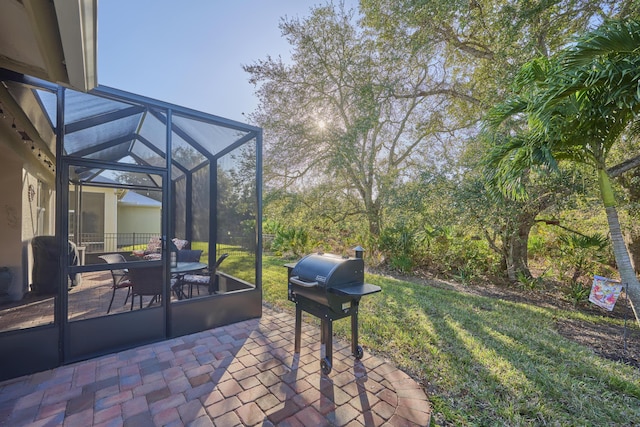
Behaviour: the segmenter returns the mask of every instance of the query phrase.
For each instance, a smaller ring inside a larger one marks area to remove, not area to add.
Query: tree
[[[383,220],[383,205],[392,185],[412,171],[431,165],[429,147],[436,142],[438,133],[449,130],[448,118],[441,113],[446,110],[448,102],[438,90],[428,97],[403,97],[391,95],[437,86],[433,71],[439,65],[424,52],[410,52],[401,40],[379,43],[376,38],[353,23],[353,12],[329,5],[313,9],[309,18],[284,20],[281,24],[282,31],[293,47],[292,64],[286,64],[280,59],[269,58],[244,67],[251,76],[250,81],[257,85],[260,107],[252,118],[265,129],[265,185],[267,189],[280,187],[290,191],[306,191],[323,183],[326,197],[351,200],[345,210],[337,215],[351,215],[356,212],[365,217],[370,235],[375,238],[379,235]]]
[[[470,2],[411,0],[362,0],[361,5],[367,25],[376,29],[382,39],[407,39],[408,45],[438,57],[443,65],[438,86],[397,93],[396,96],[422,97],[438,90],[449,99],[451,107],[446,113],[452,127],[459,130],[444,137],[446,143],[453,145],[464,141],[464,145],[457,153],[478,159],[478,153],[485,149],[476,124],[484,115],[489,106],[505,97],[509,84],[523,63],[538,55],[548,56],[563,47],[571,36],[591,28],[608,16],[625,16],[633,12],[636,6],[633,0],[564,0],[543,2],[491,0],[475,0]],[[520,178],[529,184],[530,198],[515,203],[505,200],[502,195],[476,182],[478,163],[454,158],[447,165],[449,172],[457,168],[464,177],[461,181],[460,189],[468,188],[469,218],[482,228],[491,247],[502,256],[506,275],[513,280],[519,272],[529,277],[527,254],[528,234],[537,214],[550,207],[560,199],[528,177],[529,171],[523,171]],[[568,188],[556,187],[561,192],[566,193]]]
[[[519,179],[523,170],[533,168],[556,169],[559,161],[577,162],[589,165],[595,170],[604,207],[606,211],[614,254],[622,281],[626,283],[638,322],[640,322],[635,306],[640,303],[640,285],[633,269],[620,227],[616,201],[607,167],[607,158],[613,147],[640,112],[640,92],[637,87],[640,76],[640,21],[611,21],[577,39],[575,44],[562,51],[550,61],[539,59],[526,64],[520,75],[520,86],[525,89],[522,94],[496,107],[488,117],[494,127],[508,118],[524,113],[528,121],[528,130],[508,143],[495,147],[494,154],[497,176],[504,190],[515,195],[523,191]]]
[[[361,5],[365,18],[365,24],[378,30],[381,37],[388,39],[405,39],[416,49],[436,52],[445,66],[438,89],[459,100],[458,107],[480,119],[483,112],[476,107],[488,107],[506,95],[505,89],[522,64],[536,56],[548,56],[562,48],[573,35],[593,28],[608,17],[625,17],[638,12],[638,6],[636,0],[552,0],[544,2],[492,0],[454,1],[406,0],[362,0]],[[420,89],[406,96],[421,96],[428,91]]]

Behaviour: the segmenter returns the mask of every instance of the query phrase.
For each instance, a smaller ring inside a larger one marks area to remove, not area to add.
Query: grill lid
[[[353,258],[338,256],[340,255],[319,253],[307,255],[298,262],[292,271],[290,281],[295,284],[306,287],[321,287],[326,288],[345,287],[364,283],[364,261],[360,258]]]

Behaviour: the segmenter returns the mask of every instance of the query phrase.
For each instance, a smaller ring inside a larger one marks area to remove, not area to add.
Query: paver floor
[[[265,307],[262,318],[246,321],[121,352],[0,383],[0,425],[9,426],[184,426],[427,426],[430,420],[430,407],[423,389],[410,377],[387,362],[366,352],[362,360],[355,360],[350,351],[350,343],[334,339],[333,369],[328,376],[320,372],[320,329],[315,325],[303,323],[301,353],[293,354],[294,320],[291,314],[277,312]]]

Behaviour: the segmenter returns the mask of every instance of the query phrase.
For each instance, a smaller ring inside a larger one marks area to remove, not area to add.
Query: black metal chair
[[[125,306],[131,294],[131,288],[132,284],[128,276],[128,269],[112,269],[111,272],[113,282],[112,287],[112,294],[107,313],[109,313],[113,303],[116,291],[119,289],[127,289],[127,295],[124,304]],[[119,254],[107,254],[97,257],[109,264],[122,263],[127,262],[123,255]]]
[[[183,286],[188,284],[189,288],[189,295],[191,298],[193,287],[195,285],[199,296],[199,286],[207,286],[209,295],[218,292],[217,270],[222,262],[230,255],[226,253],[221,255],[213,266],[209,270],[204,272],[201,274],[185,274],[182,279]]]
[[[133,310],[134,301],[136,296],[140,296],[140,308],[142,308],[142,296],[151,296],[153,297],[147,306],[151,306],[156,301],[161,301],[163,292],[163,266],[153,266],[155,267],[141,268],[130,268],[128,275],[131,282],[131,310]]]
[[[199,262],[203,251],[201,250],[182,249],[177,251],[177,262]]]

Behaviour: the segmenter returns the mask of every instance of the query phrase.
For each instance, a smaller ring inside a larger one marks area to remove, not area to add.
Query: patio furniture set
[[[174,238],[171,243],[176,251],[176,260],[171,265],[170,290],[178,300],[193,298],[194,287],[198,295],[200,295],[200,287],[206,287],[209,295],[215,294],[218,290],[216,272],[221,263],[227,258],[228,254],[222,254],[211,268],[207,264],[200,261],[202,250],[187,249],[189,241]],[[133,310],[135,297],[138,296],[140,308],[142,308],[142,296],[153,296],[148,305],[161,300],[163,289],[163,276],[162,265],[146,268],[117,268],[111,269],[112,281],[112,294],[107,313],[111,311],[116,292],[120,289],[127,289],[127,294],[124,305],[131,298],[131,310]],[[132,255],[144,260],[152,261],[161,259],[161,247],[162,243],[159,238],[152,238],[145,250],[134,250]],[[128,261],[122,254],[115,253],[98,256],[108,264],[122,264]]]

